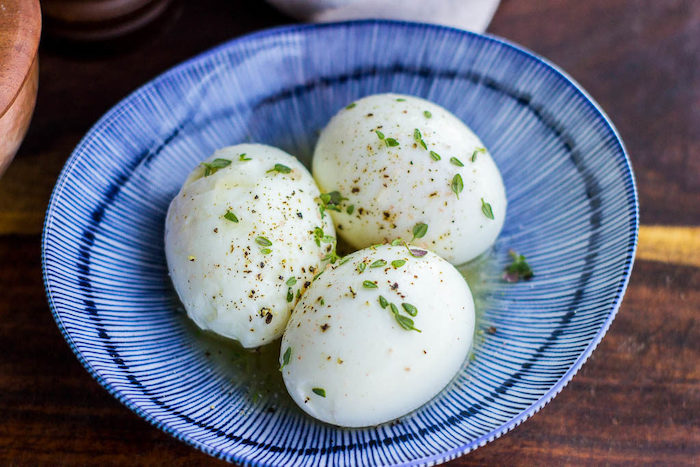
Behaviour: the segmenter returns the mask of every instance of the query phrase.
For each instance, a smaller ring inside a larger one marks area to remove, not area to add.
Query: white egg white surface
[[[414,243],[431,250],[454,264],[460,264],[476,257],[491,246],[501,230],[506,215],[506,197],[501,175],[491,156],[477,136],[459,119],[442,107],[420,98],[395,94],[380,94],[362,98],[339,111],[321,133],[313,158],[313,174],[322,192],[337,191],[348,199],[342,203],[340,212],[331,212],[339,235],[357,249],[401,237],[410,239],[413,226],[419,222],[429,224],[427,235]],[[452,189],[457,174],[461,177],[463,188],[458,194]],[[491,208],[493,219],[487,217],[488,204]]]
[[[327,423],[347,427],[372,426],[398,418],[421,406],[440,392],[460,369],[471,347],[475,320],[473,299],[468,285],[461,275],[451,264],[430,252],[419,258],[413,258],[405,247],[384,245],[355,252],[327,270],[312,283],[295,307],[282,340],[280,358],[285,385],[293,400],[308,414]],[[394,305],[403,320],[410,319],[418,331],[401,327],[390,304]],[[413,317],[404,309],[403,304],[411,305],[418,311]],[[367,288],[364,281],[376,284],[377,288]],[[382,306],[380,296],[385,298],[389,305]],[[364,271],[360,273],[360,263],[365,264]]]
[[[169,271],[176,290],[190,317],[199,327],[239,341],[244,347],[254,347],[271,342],[282,334],[296,299],[288,300],[290,292],[295,298],[298,291],[311,281],[331,245],[314,241],[314,227],[321,227],[326,235],[334,236],[334,230],[328,218],[321,219],[317,202],[319,191],[307,169],[294,157],[276,148],[255,144],[243,144],[222,149],[203,162],[216,165],[216,160],[232,161],[228,166],[213,170],[206,177],[204,164],[195,168],[171,203],[167,214],[165,230],[165,248]],[[291,170],[280,167],[281,171],[274,170],[275,164],[281,164]]]

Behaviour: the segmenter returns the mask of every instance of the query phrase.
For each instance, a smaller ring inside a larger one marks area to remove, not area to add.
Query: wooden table
[[[639,184],[642,223],[666,227],[643,230],[640,251],[621,311],[597,351],[563,392],[539,413],[511,433],[455,461],[453,465],[634,464],[691,464],[700,462],[700,271],[697,227],[700,223],[700,2],[696,0],[548,0],[532,1],[504,0],[489,31],[521,43],[557,63],[583,85],[611,116],[628,147]],[[40,231],[50,191],[68,154],[99,116],[138,86],[177,63],[223,41],[259,29],[293,21],[257,0],[203,0],[177,3],[163,19],[129,48],[110,53],[65,47],[44,39],[40,57],[40,89],[34,122],[16,160],[0,182],[0,444],[0,464],[187,465],[219,462],[169,437],[124,408],[85,372],[62,339],[46,304],[40,271]],[[656,241],[679,237],[687,252],[673,256]],[[696,226],[695,230],[672,229],[679,226]]]

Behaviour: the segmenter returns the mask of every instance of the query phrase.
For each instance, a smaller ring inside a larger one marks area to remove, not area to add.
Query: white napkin
[[[272,4],[289,15],[310,22],[325,22],[369,18],[394,19],[425,22],[445,25],[477,32],[484,32],[488,26],[501,0],[267,0]]]

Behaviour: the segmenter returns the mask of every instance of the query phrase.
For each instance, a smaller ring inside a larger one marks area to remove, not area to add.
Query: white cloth
[[[394,19],[425,22],[445,25],[477,32],[484,32],[488,26],[501,0],[267,0],[272,4],[289,15],[310,22],[326,22],[370,18]]]

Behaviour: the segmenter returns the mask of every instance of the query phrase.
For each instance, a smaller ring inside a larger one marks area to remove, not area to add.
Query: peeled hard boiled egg
[[[421,406],[441,391],[461,368],[471,346],[475,320],[473,299],[468,285],[458,271],[448,262],[430,252],[416,259],[405,247],[385,245],[357,251],[325,271],[315,280],[296,305],[282,339],[280,361],[285,384],[294,401],[308,414],[327,423],[347,427],[372,426],[395,419]]]
[[[338,192],[344,200],[330,211],[339,235],[355,248],[362,248],[401,237],[407,239],[412,238],[412,228],[418,223],[428,224],[429,228],[426,235],[414,243],[431,250],[454,264],[459,264],[475,258],[493,244],[502,227],[506,212],[506,195],[500,173],[489,153],[476,135],[459,119],[442,107],[420,98],[396,94],[380,94],[366,97],[350,104],[333,117],[321,134],[313,157],[313,174],[322,192]]]
[[[221,149],[194,169],[171,203],[167,214],[165,230],[165,248],[169,272],[176,290],[189,316],[199,327],[239,341],[245,347],[254,347],[271,342],[282,334],[297,296],[318,271],[323,257],[329,253],[332,244],[318,241],[318,231],[323,230],[322,236],[334,236],[334,229],[327,217],[322,220],[316,200],[320,193],[310,174],[296,158],[276,148],[255,144],[242,144]]]

